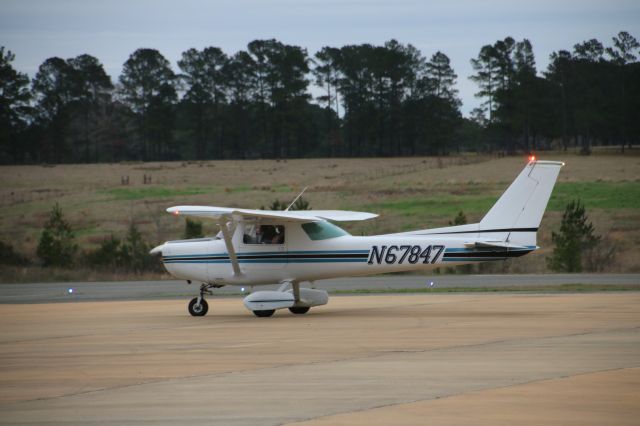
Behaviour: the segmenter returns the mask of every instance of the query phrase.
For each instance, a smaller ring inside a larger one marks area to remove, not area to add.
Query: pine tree
[[[9,50],[5,50],[5,46],[0,46],[0,158],[11,158],[16,163],[24,154],[24,147],[19,140],[19,132],[28,124],[28,116],[31,111],[29,102],[32,96],[29,90],[29,80],[27,75],[16,70],[11,66],[16,56]]]
[[[122,261],[124,266],[137,273],[152,269],[154,258],[149,253],[150,247],[144,240],[134,223],[131,223],[128,233],[122,245],[121,250]]]
[[[139,129],[142,139],[142,160],[163,158],[169,151],[171,144],[173,120],[173,105],[177,98],[175,83],[176,78],[169,61],[158,51],[154,49],[141,48],[132,53],[124,64],[122,73],[119,78],[121,99],[139,117]]]
[[[569,203],[564,212],[559,233],[552,232],[552,240],[556,246],[551,257],[547,259],[549,268],[555,271],[562,272],[578,272],[582,271],[582,256],[584,252],[596,246],[599,242],[601,237],[595,235],[593,224],[589,222],[584,207],[579,200],[574,200]]]
[[[85,255],[85,261],[90,268],[109,268],[114,269],[120,266],[122,262],[121,249],[122,249],[121,240],[112,235],[108,238],[104,239],[101,243],[99,248],[93,251],[89,252]]]
[[[41,235],[37,251],[37,255],[42,261],[44,266],[53,266],[68,267],[72,265],[75,254],[78,248],[74,241],[74,235],[70,226],[63,216],[62,210],[56,202],[50,213],[49,218]]]
[[[457,75],[451,66],[449,57],[438,50],[426,64],[426,75],[430,84],[430,91],[435,96],[449,101],[458,107],[461,103],[457,97],[458,93],[455,87]]]

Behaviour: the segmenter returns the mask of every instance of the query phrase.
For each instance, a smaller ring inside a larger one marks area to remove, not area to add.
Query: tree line
[[[531,44],[528,40],[516,41],[510,37],[482,47],[477,57],[471,61],[475,74],[470,77],[480,88],[476,95],[483,100],[482,105],[472,112],[476,122],[483,126],[485,142],[506,152],[514,152],[518,149],[530,150],[543,148],[556,139],[562,148],[578,146],[583,154],[589,154],[592,144],[620,145],[623,152],[625,145],[637,144],[640,133],[640,65],[638,58],[640,43],[624,30],[612,39],[612,46],[606,48],[600,41],[593,39],[575,44],[572,51],[562,50],[551,53],[549,66],[541,75],[537,72]]]
[[[546,148],[557,142],[564,148],[578,144],[586,154],[594,143],[628,145],[638,142],[640,119],[640,66],[637,60],[640,44],[629,34],[621,31],[607,48],[595,38],[575,45],[573,51],[559,50],[551,55],[549,68],[539,74],[530,41],[507,38],[482,47],[476,58],[470,59],[475,73],[470,77],[477,85],[482,104],[469,118],[462,117],[456,84],[458,78],[446,54],[439,51],[427,58],[414,46],[391,40],[379,46],[367,44],[323,48],[310,57],[306,49],[272,39],[251,41],[245,49],[229,55],[217,47],[186,50],[177,62],[178,74],[158,49],[140,48],[129,56],[116,82],[107,73],[98,59],[86,53],[66,60],[55,56],[44,61],[32,79],[13,68],[14,54],[0,46],[0,162],[4,164],[167,160],[424,155],[442,155],[461,150],[517,152]],[[310,85],[317,86],[320,96],[312,97]]]

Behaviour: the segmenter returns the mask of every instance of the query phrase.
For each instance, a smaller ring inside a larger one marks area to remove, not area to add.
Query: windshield
[[[315,241],[318,240],[323,240],[342,236],[349,235],[347,232],[335,225],[329,222],[323,221],[305,223],[301,225],[303,229],[310,239]]]

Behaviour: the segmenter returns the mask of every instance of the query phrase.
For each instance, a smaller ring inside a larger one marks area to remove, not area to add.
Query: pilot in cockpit
[[[243,242],[246,244],[284,244],[285,240],[284,229],[284,225],[260,225],[258,226],[252,226],[243,237]]]

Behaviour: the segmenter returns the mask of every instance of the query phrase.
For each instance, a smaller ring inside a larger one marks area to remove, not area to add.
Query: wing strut
[[[239,265],[235,251],[231,237],[231,233],[227,225],[227,223],[233,222],[230,220],[228,221],[229,218],[223,216],[223,221],[219,224],[225,243],[233,269],[235,277],[241,275],[241,271]]]

